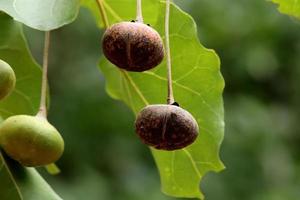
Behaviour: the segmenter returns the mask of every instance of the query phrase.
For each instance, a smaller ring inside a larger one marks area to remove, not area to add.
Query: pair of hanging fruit
[[[164,57],[164,47],[163,42],[158,32],[151,27],[137,20],[133,20],[130,22],[123,22],[115,24],[108,28],[105,32],[102,41],[102,45],[104,54],[109,61],[118,67],[125,70],[135,72],[142,72],[153,68],[160,64]],[[191,114],[180,107],[176,102],[171,102],[165,105],[163,104],[149,105],[142,109],[137,116],[135,123],[135,130],[142,142],[155,148],[165,150],[174,150],[183,148],[191,144],[196,140],[199,130],[197,122]]]
[[[24,115],[17,115],[9,117],[0,124],[0,148],[3,149],[8,156],[17,161],[22,165],[32,167],[48,165],[58,160],[61,156],[64,150],[64,143],[63,139],[57,130],[47,120],[46,116],[42,115],[39,112],[36,116]],[[15,73],[9,64],[0,59],[0,100],[2,100],[8,96],[14,89],[16,81]]]

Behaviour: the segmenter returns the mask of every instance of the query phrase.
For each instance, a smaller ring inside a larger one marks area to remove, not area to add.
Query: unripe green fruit
[[[36,116],[20,115],[10,117],[3,122],[0,126],[0,144],[3,149],[9,156],[23,165],[32,167],[45,165],[50,164],[58,160],[61,156],[64,150],[64,143],[63,139],[59,133],[45,118]]]
[[[4,61],[0,59],[0,100],[4,99],[6,97],[11,93],[15,86],[16,80],[15,74],[13,70],[10,66],[10,65],[5,62]]]

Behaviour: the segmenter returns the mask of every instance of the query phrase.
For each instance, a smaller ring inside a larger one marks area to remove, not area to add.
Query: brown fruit
[[[102,44],[103,52],[107,59],[118,67],[130,71],[140,72],[151,69],[160,64],[163,59],[164,55],[163,42],[160,36],[157,31],[150,27],[142,23],[136,22],[122,22],[113,25],[106,30],[103,37]]]
[[[138,115],[136,120],[135,125],[136,132],[143,142],[148,145],[152,146],[157,149],[170,150],[174,150],[183,148],[189,145],[194,142],[197,137],[198,133],[198,125],[196,121],[190,113],[183,109],[177,106],[173,105],[159,105],[151,105],[144,108]]]
[[[59,133],[45,118],[25,115],[17,115],[7,118],[0,126],[0,144],[4,151],[12,158],[20,163],[25,166],[33,167],[47,165],[52,163],[58,160],[61,156],[64,150],[64,141]]]

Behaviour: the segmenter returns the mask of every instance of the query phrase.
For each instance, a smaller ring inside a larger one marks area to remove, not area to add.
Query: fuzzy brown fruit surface
[[[25,115],[16,115],[18,116],[13,116],[5,120],[0,126],[0,144],[2,149],[13,159],[25,166],[34,167],[38,166],[42,166],[53,163],[58,160],[61,156],[63,152],[64,148],[64,141],[59,133],[45,118]]]
[[[160,64],[163,59],[164,55],[163,41],[157,31],[150,27],[142,23],[136,22],[122,22],[113,25],[106,30],[103,37],[102,44],[103,52],[107,59],[118,67],[130,71],[140,72],[151,69]]]
[[[11,93],[15,86],[16,80],[15,74],[13,70],[8,63],[7,63],[0,59],[0,100],[4,99],[6,97]]]
[[[196,121],[190,113],[183,109],[177,106],[171,105],[162,105],[151,105],[146,107],[141,111],[137,117],[135,124],[135,128],[138,135],[145,144],[152,146],[157,149],[172,150],[181,149],[189,145],[195,141],[197,137],[198,133],[198,125]]]

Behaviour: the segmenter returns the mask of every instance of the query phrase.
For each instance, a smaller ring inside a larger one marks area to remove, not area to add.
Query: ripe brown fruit
[[[0,126],[0,144],[3,149],[9,156],[23,165],[31,167],[42,166],[50,164],[58,160],[61,156],[63,152],[64,148],[64,141],[59,133],[45,118],[41,117],[32,116],[24,115],[19,115],[10,117],[3,122]]]
[[[149,26],[142,23],[136,22],[122,22],[113,25],[106,30],[103,37],[102,44],[103,52],[107,59],[118,67],[130,71],[140,72],[151,69],[160,64],[163,59],[164,55],[163,42],[158,32]]]
[[[8,63],[7,63],[0,59],[0,100],[1,100],[8,96],[13,90],[15,86],[16,80],[15,74],[13,70]]]
[[[159,104],[157,105],[151,105],[144,108],[138,115],[136,120],[135,125],[136,132],[142,141],[146,144],[152,146],[157,149],[172,150],[181,149],[191,144],[196,140],[198,133],[198,125],[196,121],[190,113],[183,109],[177,106],[173,105],[163,105]]]

